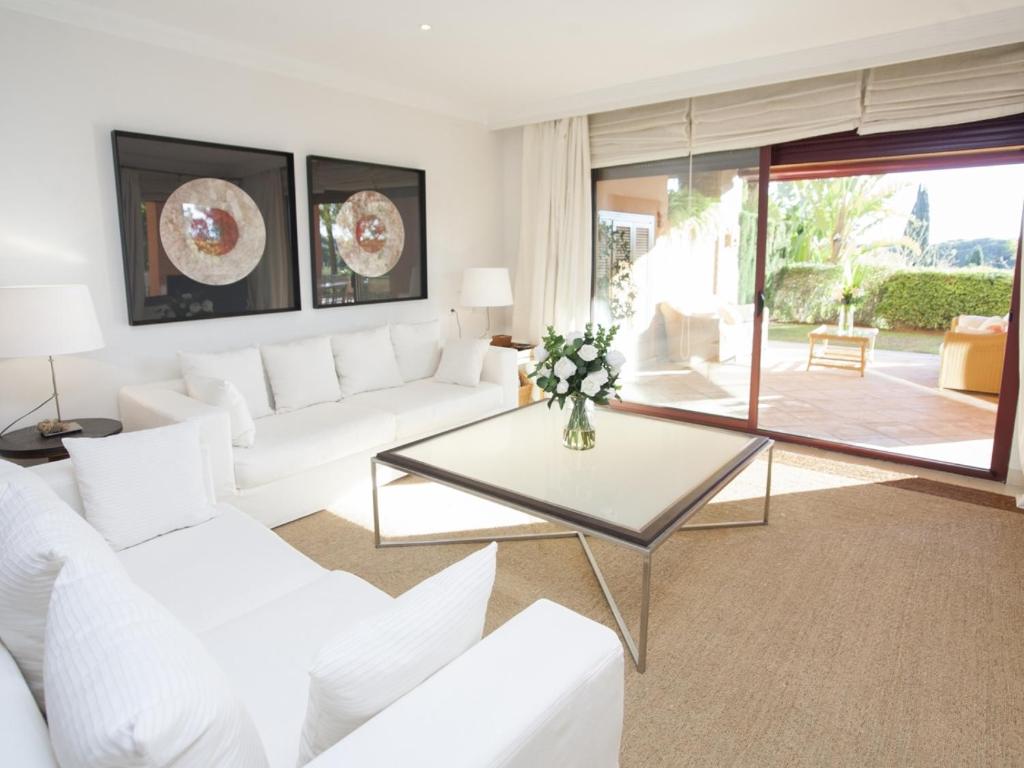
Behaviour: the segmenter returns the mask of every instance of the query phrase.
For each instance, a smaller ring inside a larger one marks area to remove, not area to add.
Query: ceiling
[[[1024,7],[1019,0],[856,0],[617,0],[370,0],[176,0],[167,3],[132,0],[0,0],[0,6],[155,44],[190,51],[476,121],[498,128],[544,119],[788,80],[1024,40]]]

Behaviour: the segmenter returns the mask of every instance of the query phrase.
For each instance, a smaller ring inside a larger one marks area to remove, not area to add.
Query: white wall
[[[63,412],[68,417],[116,415],[116,390],[125,383],[171,377],[177,374],[176,350],[214,350],[407,319],[445,316],[456,301],[462,268],[504,264],[507,256],[506,220],[502,216],[502,141],[484,127],[328,88],[7,11],[0,11],[0,284],[81,282],[89,285],[108,346],[100,352],[57,360]],[[109,131],[114,128],[294,152],[300,276],[302,312],[135,327],[128,326]],[[307,153],[426,169],[430,298],[426,301],[323,309],[311,309],[305,166]],[[50,390],[45,359],[0,360],[0,427],[44,398]],[[466,332],[483,331],[482,313],[463,312]],[[51,415],[49,407],[34,418]]]

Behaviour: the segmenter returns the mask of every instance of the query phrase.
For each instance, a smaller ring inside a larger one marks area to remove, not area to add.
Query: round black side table
[[[67,458],[68,454],[63,444],[63,440],[81,437],[104,437],[120,433],[122,429],[122,423],[116,419],[96,418],[70,419],[81,425],[82,431],[63,436],[45,437],[40,434],[35,426],[26,427],[8,433],[0,438],[0,457],[11,459],[45,459],[49,461],[55,461]]]

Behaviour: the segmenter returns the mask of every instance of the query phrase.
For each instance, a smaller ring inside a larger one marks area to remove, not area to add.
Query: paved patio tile
[[[814,367],[806,371],[806,345],[770,342],[764,351],[761,381],[760,425],[765,429],[878,448],[984,467],[989,466],[995,423],[995,398],[938,390],[938,355],[879,351],[863,378],[855,371]],[[625,385],[623,395],[626,399],[746,418],[749,361],[720,363],[699,362],[692,368],[669,363],[655,364]]]

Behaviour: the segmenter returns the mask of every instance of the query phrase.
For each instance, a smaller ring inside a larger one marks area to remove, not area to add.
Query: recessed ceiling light
[[[423,31],[430,31],[433,27],[429,24],[424,23],[420,25],[420,30]]]

